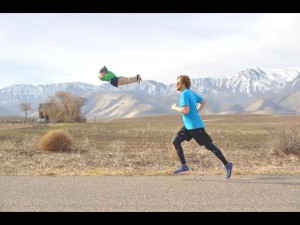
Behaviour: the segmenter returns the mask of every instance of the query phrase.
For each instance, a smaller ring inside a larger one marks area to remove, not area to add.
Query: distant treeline
[[[24,117],[16,116],[0,116],[0,123],[17,123],[32,122],[36,122],[36,119],[38,119],[34,117],[30,118],[32,117],[27,118],[27,122],[26,119]]]

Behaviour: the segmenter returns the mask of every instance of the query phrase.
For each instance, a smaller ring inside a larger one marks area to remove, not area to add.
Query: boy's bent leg
[[[228,162],[225,158],[220,149],[212,143],[210,142],[211,143],[207,143],[203,146],[207,147],[205,148],[213,152],[222,162],[225,165],[225,167]]]
[[[226,174],[226,179],[229,179],[231,176],[232,172],[233,164],[232,162],[228,162],[225,158],[220,149],[212,143],[208,143],[204,145],[206,146],[205,147],[209,150],[211,151],[221,160],[225,167],[227,175]]]
[[[183,151],[181,144],[184,141],[189,141],[192,139],[184,125],[177,133],[174,139],[173,140],[173,144],[176,150],[176,151],[181,163],[181,165],[186,165],[186,163]]]
[[[185,135],[182,135],[182,133],[178,132],[176,136],[173,140],[173,144],[176,150],[178,156],[180,160],[181,166],[172,173],[174,174],[178,174],[189,170],[189,168],[186,164],[186,163],[183,150],[181,144],[185,139]]]
[[[204,128],[196,128],[198,129],[189,130],[190,133],[195,140],[200,146],[204,145],[206,148],[207,149],[213,152],[222,162],[225,166],[227,163],[227,161],[219,148],[212,143],[213,142],[211,138],[206,132]]]
[[[173,140],[173,144],[176,150],[178,156],[181,163],[181,165],[185,165],[186,163],[183,151],[181,144],[184,140],[182,140],[180,136],[177,134],[175,138]]]
[[[133,83],[138,82],[138,78],[137,76],[131,77],[126,77],[120,76],[118,79],[118,85],[130,84]]]

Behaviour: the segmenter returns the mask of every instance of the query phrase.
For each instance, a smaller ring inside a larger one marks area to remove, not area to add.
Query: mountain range
[[[23,116],[24,112],[19,109],[20,102],[25,102],[31,104],[32,110],[28,114],[33,117],[38,115],[38,105],[42,103],[59,91],[67,91],[79,96],[85,97],[88,101],[82,110],[88,120],[94,120],[112,118],[120,118],[168,114],[174,114],[175,112],[171,110],[171,105],[178,102],[179,92],[176,93],[175,84],[168,85],[152,80],[146,80],[139,83],[121,86],[117,88],[107,83],[100,85],[95,85],[76,82],[41,85],[22,84],[10,86],[0,89],[0,116]],[[269,70],[258,67],[255,68],[248,68],[232,76],[225,78],[202,78],[192,79],[192,85],[191,89],[206,99],[208,103],[202,113],[207,114],[259,113],[277,113],[300,114],[300,67]]]

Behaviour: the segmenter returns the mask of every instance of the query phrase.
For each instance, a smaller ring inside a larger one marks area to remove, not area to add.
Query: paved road
[[[300,212],[300,175],[270,175],[248,176],[234,176],[228,181],[222,176],[177,175],[177,176],[62,176],[0,176],[0,213],[9,211],[16,212],[32,212],[45,211],[49,212],[94,211],[110,212],[115,211],[153,211],[194,211],[198,212],[207,211],[290,211]]]

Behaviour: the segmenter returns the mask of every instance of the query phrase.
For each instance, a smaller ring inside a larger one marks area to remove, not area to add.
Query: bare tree
[[[23,111],[24,111],[25,115],[26,123],[27,121],[27,114],[28,116],[27,112],[32,109],[30,104],[28,103],[22,102],[19,106],[19,108]]]

